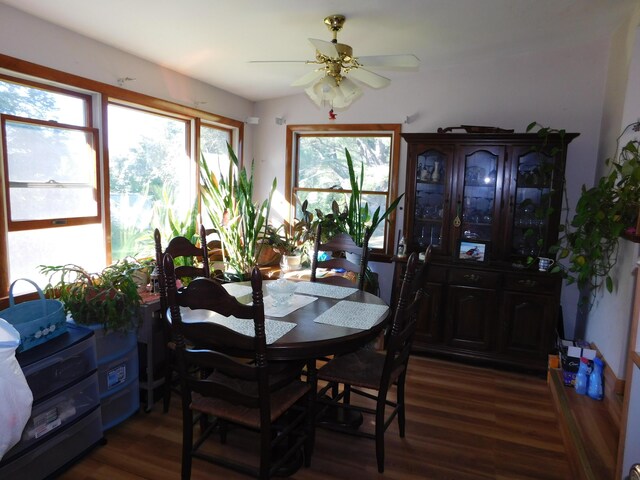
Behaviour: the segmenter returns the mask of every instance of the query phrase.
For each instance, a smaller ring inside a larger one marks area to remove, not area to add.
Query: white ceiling
[[[254,101],[300,93],[300,88],[290,87],[291,83],[314,67],[303,63],[249,63],[258,60],[313,60],[314,52],[307,38],[331,40],[331,35],[323,22],[325,16],[338,13],[346,16],[347,20],[337,39],[353,47],[355,56],[413,53],[421,60],[421,71],[448,65],[588,42],[611,33],[629,16],[640,0],[274,0],[0,0],[0,2],[122,50]],[[410,73],[371,69],[392,79]]]

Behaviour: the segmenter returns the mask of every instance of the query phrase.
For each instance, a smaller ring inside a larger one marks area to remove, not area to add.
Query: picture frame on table
[[[489,253],[489,243],[490,242],[472,239],[463,239],[458,241],[458,244],[455,255],[456,260],[463,262],[478,263],[485,263],[488,261]]]

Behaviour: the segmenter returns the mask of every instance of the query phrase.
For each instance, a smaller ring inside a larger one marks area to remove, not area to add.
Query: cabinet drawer
[[[553,294],[557,291],[558,285],[561,280],[559,277],[546,275],[534,276],[525,276],[514,274],[507,274],[505,278],[505,289],[509,290],[533,293]]]
[[[500,284],[501,274],[497,272],[491,272],[475,270],[454,269],[449,271],[449,284],[456,285],[461,285],[486,288],[497,288]]]
[[[103,437],[100,409],[96,407],[93,411],[73,425],[57,434],[52,436],[45,442],[11,461],[4,463],[0,467],[0,479],[41,480],[47,478],[51,478],[51,474],[55,472],[98,443]]]
[[[33,363],[23,368],[23,372],[34,397],[34,402],[38,402],[42,398],[73,383],[95,369],[97,365],[96,359],[95,340],[93,334],[84,340],[68,348],[59,351],[39,361]]]
[[[73,386],[53,397],[33,406],[31,415],[23,431],[21,439],[7,454],[7,459],[18,453],[37,443],[42,439],[47,438],[54,433],[70,424],[99,405],[99,398],[97,376],[95,371],[90,376]]]

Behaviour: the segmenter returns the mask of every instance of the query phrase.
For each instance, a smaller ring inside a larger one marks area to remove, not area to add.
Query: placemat
[[[264,302],[265,316],[272,317],[283,317],[317,300],[317,297],[302,295],[294,295],[291,298],[289,305],[283,306],[275,306],[272,296],[265,296],[263,299]]]
[[[313,321],[317,322],[337,326],[353,328],[365,330],[371,328],[381,316],[389,310],[389,306],[378,304],[369,304],[343,300],[324,312]]]
[[[235,297],[239,297],[252,294],[252,287],[245,285],[240,285],[237,283],[227,283],[222,285],[228,293]]]
[[[320,283],[314,282],[299,282],[296,289],[296,293],[300,293],[310,295],[314,295],[338,299],[342,299],[358,291],[357,288],[344,287]]]
[[[190,323],[208,321],[217,323],[244,335],[254,337],[255,335],[255,328],[252,320],[242,319],[232,316],[227,317],[212,311],[203,309],[193,310],[181,306],[181,315],[184,323]],[[295,323],[276,320],[265,319],[266,344],[272,344],[287,333],[297,325]]]

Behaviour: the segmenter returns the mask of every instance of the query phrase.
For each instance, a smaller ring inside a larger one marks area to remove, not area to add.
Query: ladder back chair
[[[362,247],[357,246],[351,237],[345,233],[338,234],[323,243],[321,240],[322,236],[322,225],[318,224],[316,232],[314,253],[312,257],[311,274],[310,278],[312,282],[318,282],[336,285],[354,287],[354,282],[359,290],[364,290],[369,254],[368,244],[370,236],[368,232],[365,236],[364,243]],[[345,269],[345,275],[319,275],[318,269],[322,268],[327,269]],[[332,252],[332,257],[326,260],[319,260],[319,251]],[[347,254],[352,254],[360,258],[359,263],[355,263],[347,259]]]
[[[157,227],[154,232],[156,264],[158,272],[158,278],[160,298],[160,315],[164,326],[165,338],[165,378],[163,396],[163,412],[168,412],[173,384],[174,369],[173,354],[173,344],[171,334],[171,329],[165,318],[168,306],[166,294],[166,286],[163,262],[164,253],[169,253],[174,260],[181,258],[184,265],[175,265],[174,270],[176,278],[192,278],[203,277],[208,278],[210,275],[208,249],[205,228],[200,226],[200,247],[194,244],[184,236],[178,236],[171,239],[163,252],[162,246],[161,235]],[[191,264],[194,259],[200,260],[202,267]]]
[[[380,473],[384,472],[384,433],[397,416],[400,438],[405,436],[405,383],[406,373],[412,342],[416,327],[416,316],[425,294],[422,289],[412,292],[413,279],[418,265],[418,254],[412,253],[408,260],[397,307],[395,311],[388,342],[386,352],[363,349],[335,358],[318,370],[317,379],[328,383],[318,393],[319,402],[328,407],[339,407],[374,416],[375,420],[374,433],[335,423],[320,424],[324,427],[350,434],[375,439],[377,466]],[[351,403],[351,393],[375,401],[375,408]],[[396,393],[395,400],[387,397],[395,384]],[[335,394],[340,383],[344,386],[342,392]],[[332,396],[327,395],[330,388],[333,392]]]
[[[310,382],[300,381],[300,370],[278,370],[278,374],[271,371],[267,357],[265,323],[261,273],[257,267],[253,269],[251,281],[253,302],[249,305],[241,304],[217,280],[201,278],[193,280],[187,287],[177,290],[174,279],[173,262],[170,255],[165,255],[164,264],[167,281],[167,294],[175,343],[175,352],[181,385],[183,421],[182,479],[190,479],[192,458],[200,458],[262,479],[270,478],[292,459],[303,458],[306,466],[310,465],[314,436],[314,409],[316,388],[315,373]],[[225,444],[233,432],[227,432],[229,426],[243,427],[259,434],[259,465],[225,455]],[[239,323],[250,322],[252,336],[239,333],[219,323],[204,320],[183,322],[183,317],[188,315],[188,309],[208,310]],[[201,431],[194,443],[193,421],[195,413],[214,420]],[[220,432],[221,444],[212,451],[213,446],[208,444],[206,453],[200,448],[213,432]],[[191,365],[199,365],[201,371],[213,372],[204,378],[190,369]],[[282,449],[277,456],[273,453],[278,448]]]

